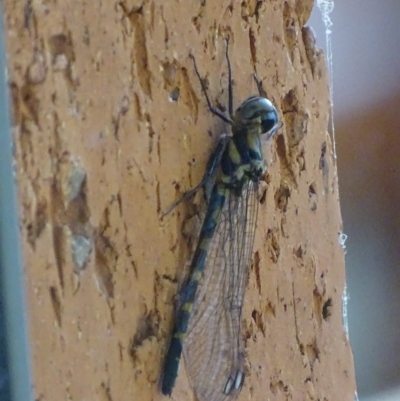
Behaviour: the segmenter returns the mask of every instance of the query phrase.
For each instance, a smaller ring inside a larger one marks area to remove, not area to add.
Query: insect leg
[[[207,102],[208,107],[211,113],[215,115],[221,119],[225,122],[231,125],[233,124],[230,118],[227,118],[224,114],[211,104],[206,88],[197,68],[195,58],[192,54],[188,55],[192,58],[194,65],[195,71],[197,76],[200,81],[201,86]]]
[[[226,39],[226,57],[228,69],[228,82],[229,80],[228,87],[228,106],[229,114],[232,119],[233,113],[233,96],[232,81],[231,66],[228,51],[229,39],[229,35]]]
[[[202,187],[211,179],[219,165],[221,160],[222,155],[224,151],[229,138],[227,135],[222,135],[219,140],[218,144],[212,153],[208,161],[205,172],[199,184],[193,188],[183,194],[183,195],[179,200],[172,204],[168,210],[162,214],[162,218],[163,217],[168,214],[177,206],[191,197]]]
[[[257,76],[255,75],[257,74],[253,74],[253,77],[256,83],[259,93],[260,97],[266,97],[265,91],[263,90],[261,82],[259,81]]]

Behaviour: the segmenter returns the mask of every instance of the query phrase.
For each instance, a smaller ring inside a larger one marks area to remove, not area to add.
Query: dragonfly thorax
[[[220,180],[226,188],[232,190],[239,196],[244,184],[250,181],[258,182],[266,171],[266,165],[262,153],[259,133],[249,130],[237,133],[232,136],[221,159],[221,173]]]

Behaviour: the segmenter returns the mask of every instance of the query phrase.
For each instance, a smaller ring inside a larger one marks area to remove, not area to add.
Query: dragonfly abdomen
[[[174,386],[178,372],[180,359],[182,354],[183,344],[194,302],[199,281],[202,277],[202,273],[205,267],[209,243],[213,236],[217,225],[220,214],[225,202],[227,190],[224,184],[217,183],[214,187],[211,195],[206,215],[201,230],[197,247],[191,263],[191,276],[180,297],[181,304],[178,313],[172,337],[165,360],[164,373],[162,381],[162,391],[164,395],[170,395]]]

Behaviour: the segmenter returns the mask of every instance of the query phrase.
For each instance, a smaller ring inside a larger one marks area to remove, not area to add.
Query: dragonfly
[[[261,134],[270,139],[281,126],[276,108],[271,101],[264,97],[261,84],[257,77],[253,74],[260,95],[247,98],[233,113],[233,98],[231,66],[228,51],[228,37],[225,51],[228,73],[228,116],[211,104],[206,87],[200,75],[195,58],[190,55],[210,112],[224,121],[230,128],[229,134],[222,136],[208,162],[205,174],[199,185],[186,193],[167,213],[182,201],[188,198],[212,179],[213,185],[195,252],[191,262],[190,275],[187,283],[180,293],[180,304],[176,318],[171,341],[165,359],[161,382],[161,390],[164,395],[171,395],[177,377],[182,351],[190,385],[199,401],[223,401],[235,399],[242,388],[245,376],[244,365],[245,356],[244,343],[241,328],[243,302],[253,250],[258,208],[258,186],[266,171],[266,163],[262,153]]]

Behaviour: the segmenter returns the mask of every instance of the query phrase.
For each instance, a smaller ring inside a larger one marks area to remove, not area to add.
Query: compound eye
[[[262,133],[264,134],[267,133],[272,130],[276,127],[278,123],[278,119],[277,114],[276,112],[269,112],[261,116]]]

